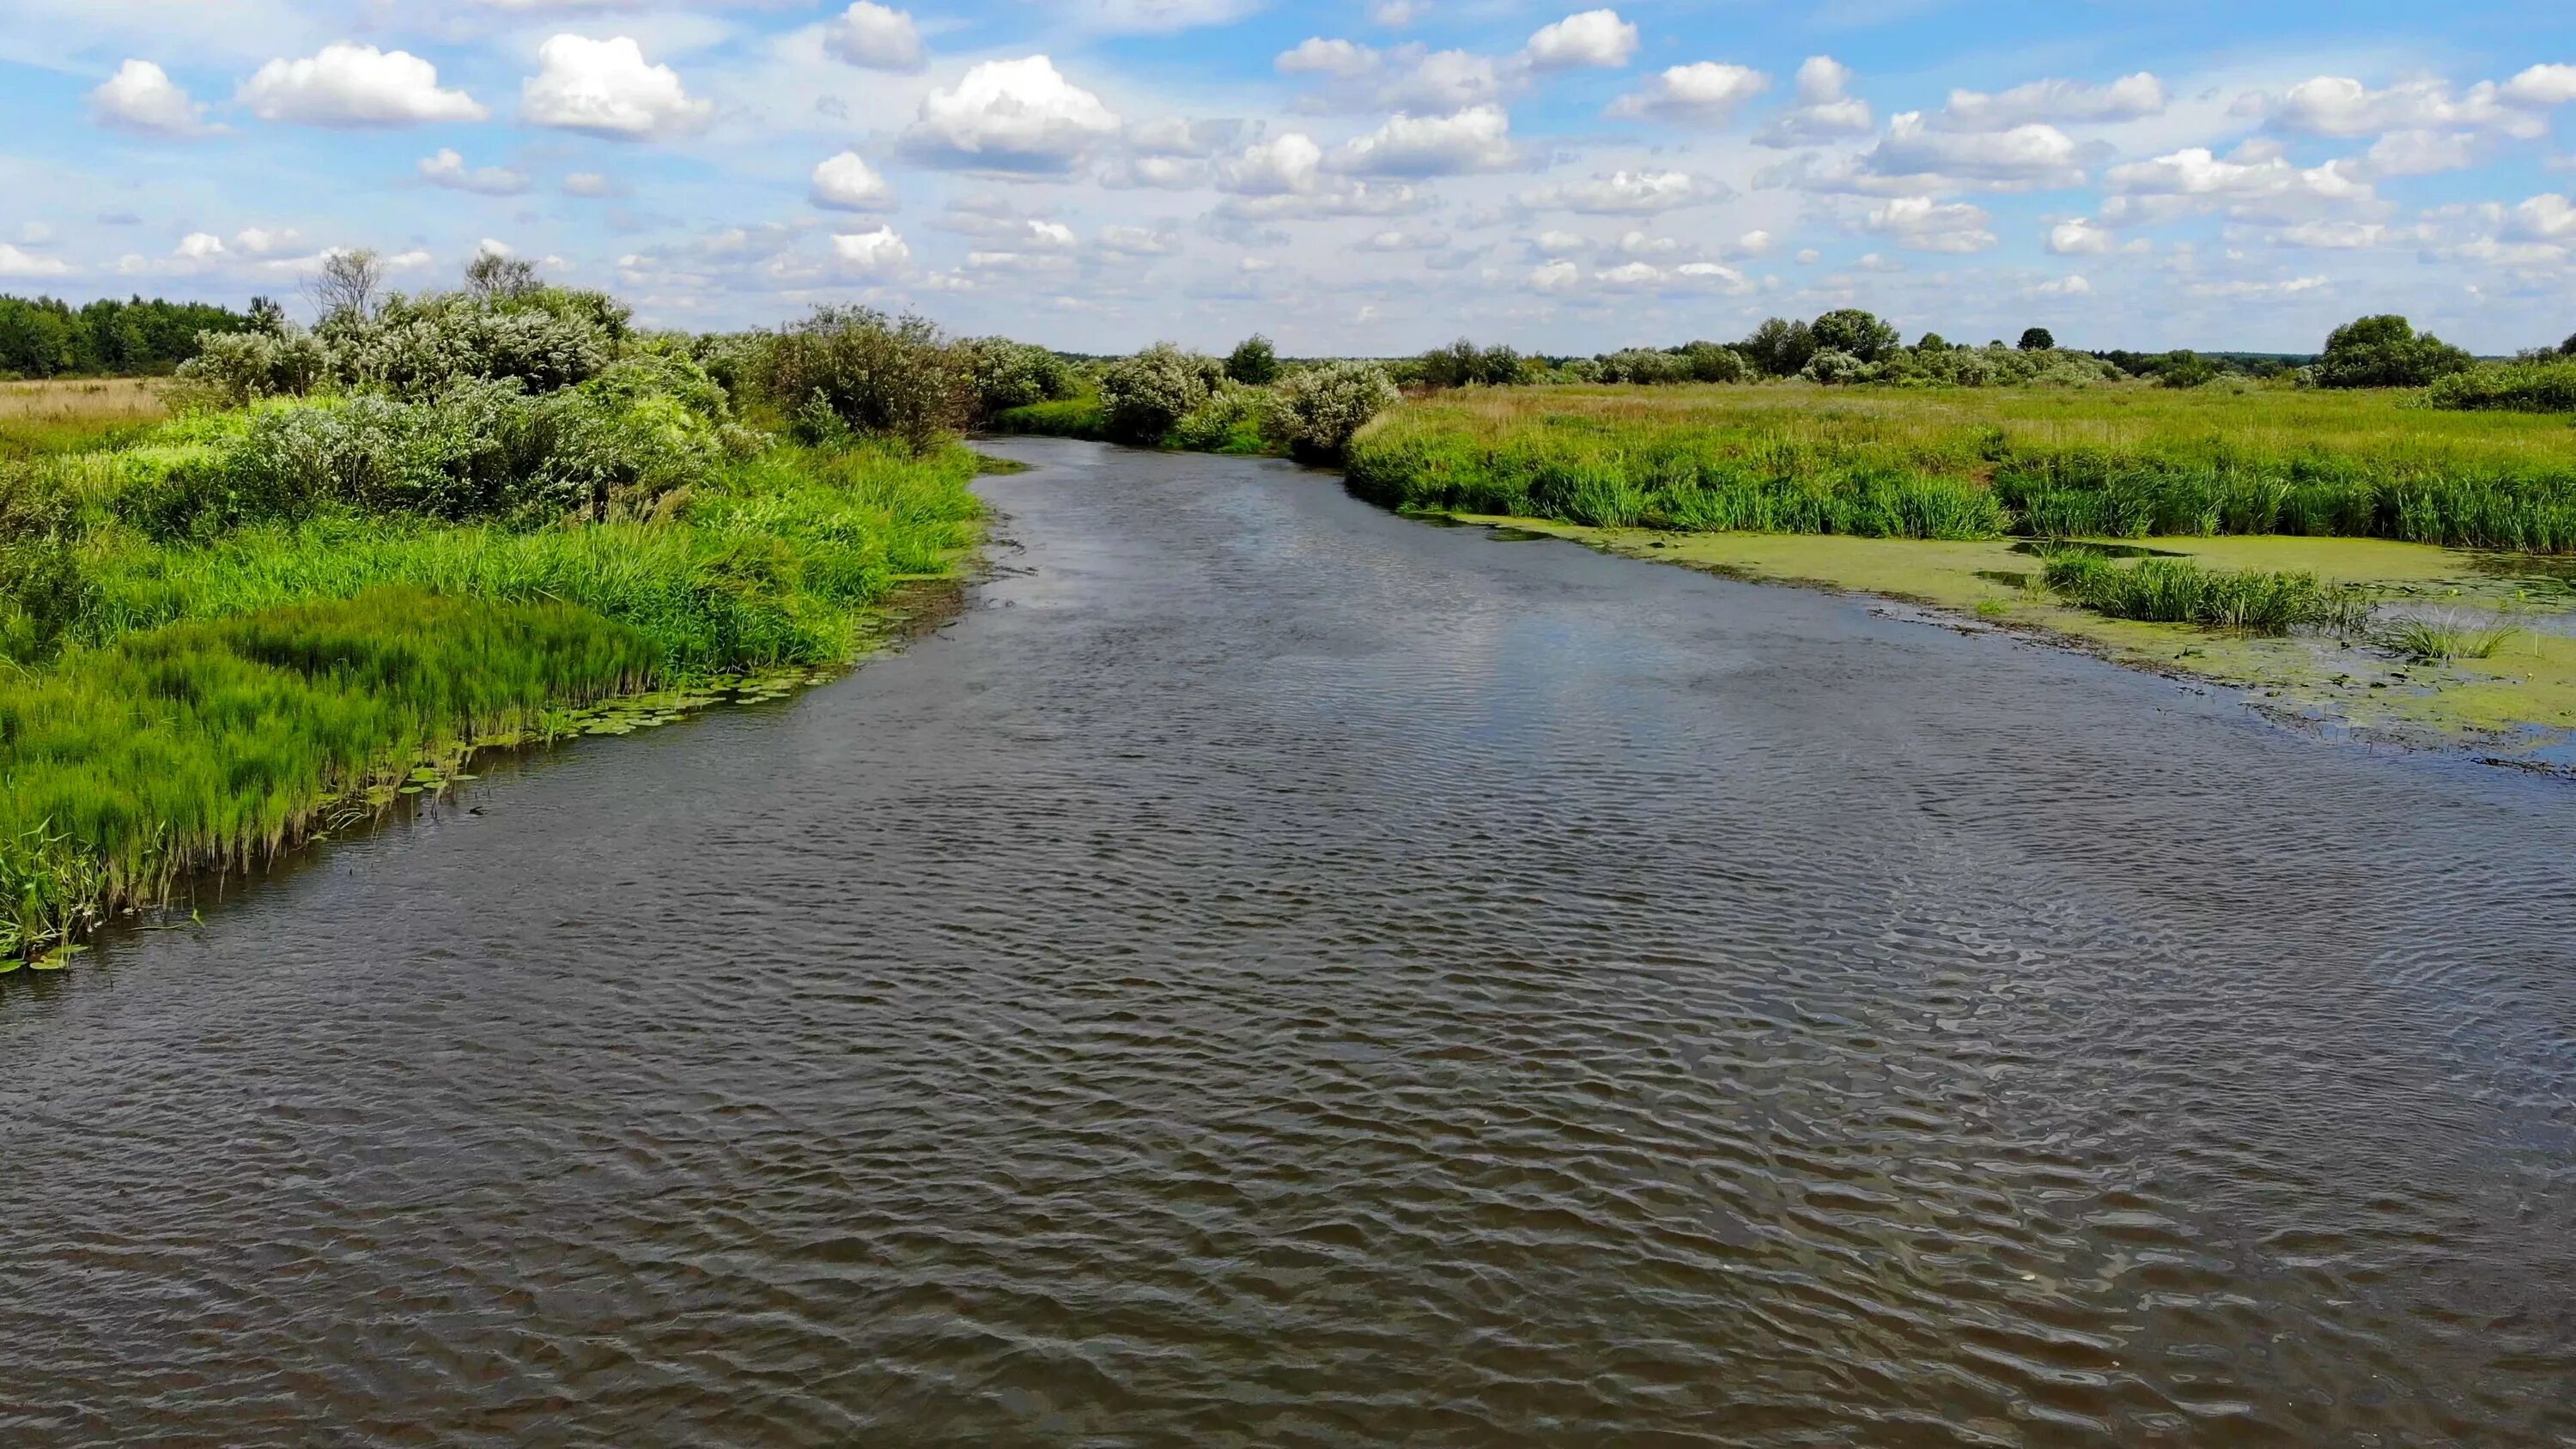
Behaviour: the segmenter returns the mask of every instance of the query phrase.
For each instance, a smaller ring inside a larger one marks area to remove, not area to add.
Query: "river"
[[[0,985],[0,1441],[9,1444],[922,1444],[2563,1445],[2576,1441],[2576,797],[2562,781],[2297,736],[2220,699],[2065,653],[1890,617],[1862,602],[1403,521],[1289,465],[1026,441],[1002,449],[1041,467],[984,484],[1004,517],[992,577],[943,631],[800,698],[559,750],[241,890],[187,931],[123,934],[59,977]]]

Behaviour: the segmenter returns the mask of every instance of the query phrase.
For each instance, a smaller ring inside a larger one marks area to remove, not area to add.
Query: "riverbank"
[[[982,460],[953,443],[924,453],[883,441],[816,447],[745,434],[682,480],[610,505],[610,519],[453,517],[345,500],[201,520],[239,504],[238,480],[264,466],[261,439],[365,409],[351,399],[185,419],[118,448],[50,456],[0,475],[0,659],[0,969],[58,966],[103,921],[180,901],[195,878],[247,871],[458,777],[476,752],[655,724],[722,699],[758,696],[849,662],[884,638],[897,589],[954,574],[980,537],[982,510],[968,487]],[[199,505],[172,523],[172,493]]]

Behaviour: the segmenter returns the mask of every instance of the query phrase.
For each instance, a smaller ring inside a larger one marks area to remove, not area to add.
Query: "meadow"
[[[2255,534],[2367,537],[2539,552],[2576,552],[2576,431],[2563,415],[2429,410],[2410,390],[2172,389],[2132,384],[2079,388],[1824,388],[1791,383],[1743,386],[1476,388],[1439,392],[1381,419],[1352,440],[1347,465],[1354,489],[1392,507],[1550,518],[1591,526],[1969,539],[2009,535],[2110,538]]]

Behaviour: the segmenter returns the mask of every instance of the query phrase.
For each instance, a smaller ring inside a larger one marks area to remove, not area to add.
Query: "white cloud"
[[[540,72],[523,83],[521,116],[530,123],[619,140],[637,140],[682,134],[703,127],[713,117],[713,103],[689,98],[679,76],[669,66],[648,64],[637,40],[623,36],[599,41],[561,33],[547,40],[539,49]]]
[[[1256,143],[1214,164],[1211,180],[1218,190],[1245,196],[1267,196],[1308,193],[1314,191],[1321,177],[1324,154],[1319,144],[1303,133],[1289,132],[1271,140]]]
[[[1261,0],[1061,0],[1057,8],[1070,13],[1072,19],[1093,29],[1113,33],[1169,33],[1198,27],[1227,24],[1245,17],[1260,7]]]
[[[1128,257],[1149,257],[1169,255],[1179,250],[1177,237],[1169,231],[1129,225],[1112,225],[1103,228],[1098,241],[1101,250],[1116,255]]]
[[[971,68],[954,89],[935,91],[923,101],[917,121],[904,133],[907,150],[930,163],[1007,172],[1061,173],[1094,145],[1120,131],[1120,119],[1095,95],[1068,82],[1044,54],[1018,60],[985,62]]]
[[[208,260],[226,254],[226,248],[221,238],[211,233],[198,232],[185,235],[170,254],[175,258],[190,261]]]
[[[1555,291],[1567,289],[1580,283],[1582,274],[1579,266],[1572,261],[1558,260],[1542,264],[1531,271],[1528,279],[1531,286],[1540,291]]]
[[[1511,87],[1493,58],[1450,49],[1422,56],[1409,71],[1379,90],[1375,98],[1378,105],[1395,110],[1450,112],[1499,99]]]
[[[1509,116],[1498,106],[1481,106],[1443,117],[1395,115],[1375,132],[1347,143],[1337,158],[1339,168],[1361,174],[1424,177],[1506,169],[1518,164],[1519,155],[1509,138]]]
[[[90,93],[91,114],[99,123],[130,131],[177,137],[205,134],[208,130],[202,119],[205,108],[197,103],[154,62],[128,58],[114,75]]]
[[[2527,240],[2576,242],[2576,203],[2563,195],[2551,193],[2534,196],[2517,205],[2506,218],[2505,235]]]
[[[1347,80],[1360,78],[1377,71],[1384,58],[1371,48],[1346,39],[1308,38],[1296,47],[1277,56],[1273,65],[1279,73],[1290,75],[1322,75]]]
[[[235,235],[233,244],[238,250],[251,256],[262,257],[286,251],[298,245],[302,240],[301,233],[291,228],[274,229],[254,227],[244,229]]]
[[[2103,85],[2049,78],[1992,94],[1961,89],[1951,91],[1947,107],[1935,120],[1944,129],[1962,131],[1995,131],[2038,123],[2077,124],[2133,121],[2163,114],[2169,103],[2164,83],[2151,73],[2139,72]]]
[[[2309,276],[2270,282],[2247,280],[2195,283],[2185,289],[2195,296],[2223,298],[2246,298],[2297,294],[2329,287],[2331,280],[2324,276]]]
[[[307,59],[268,61],[241,88],[237,98],[261,120],[333,127],[401,126],[424,123],[484,120],[490,113],[463,91],[440,89],[434,64],[403,51],[384,52],[371,45],[332,44]]]
[[[1376,0],[1369,11],[1372,23],[1389,28],[1404,28],[1418,22],[1430,12],[1429,0]]]
[[[1992,132],[1946,132],[1932,129],[1918,111],[1893,116],[1886,134],[1870,156],[1870,169],[1887,176],[1935,176],[1974,180],[2008,188],[2081,185],[2085,176],[2077,164],[2079,149],[2072,139],[2052,125],[2033,123]]]
[[[1535,250],[1544,256],[1560,256],[1585,250],[1590,245],[1584,237],[1560,230],[1549,230],[1540,234],[1532,244]]]
[[[565,175],[560,188],[566,196],[593,200],[614,194],[614,184],[609,177],[601,173],[582,172]]]
[[[1997,236],[1987,229],[1992,217],[1981,208],[1965,203],[1942,204],[1927,196],[1894,198],[1870,212],[1867,224],[1870,231],[1891,237],[1902,249],[1951,253],[1967,253],[1987,249],[1997,244]]]
[[[831,239],[835,259],[845,271],[865,273],[883,273],[901,270],[909,261],[911,253],[903,239],[889,227],[882,227],[869,232],[850,234],[834,234]]]
[[[2484,149],[2481,135],[2475,131],[2448,131],[2414,129],[2391,132],[2377,139],[2365,157],[2370,173],[2377,178],[2426,175],[2476,166]]]
[[[418,173],[433,186],[491,196],[517,195],[529,190],[529,178],[522,173],[496,166],[473,169],[468,167],[460,153],[451,148],[443,148],[418,163]]]
[[[2102,220],[2113,225],[2156,224],[2219,209],[2245,219],[2299,220],[2319,210],[2344,209],[2375,203],[2376,193],[2348,162],[2334,161],[2312,168],[2300,169],[2276,153],[2248,152],[2235,159],[2221,159],[2205,148],[2188,148],[2153,159],[2114,166],[2105,175],[2106,188],[2114,194],[2103,208]]]
[[[1751,284],[1744,274],[1736,269],[1712,262],[1690,262],[1673,269],[1677,277],[1696,284],[1716,287],[1731,294],[1738,294],[1751,289]]]
[[[1334,184],[1322,184],[1312,191],[1264,196],[1228,196],[1210,215],[1219,223],[1235,224],[1351,217],[1382,217],[1413,213],[1424,208],[1428,198],[1414,187],[1405,185],[1381,185],[1336,179]]]
[[[1646,214],[1670,210],[1724,198],[1724,189],[1682,171],[1630,171],[1622,169],[1606,177],[1580,182],[1552,184],[1521,193],[1520,204],[1535,210],[1560,210],[1603,215]]]
[[[1595,280],[1609,286],[1620,288],[1643,288],[1659,286],[1666,280],[1663,271],[1651,264],[1639,261],[1622,264],[1595,273]]]
[[[917,72],[927,67],[927,51],[911,13],[860,0],[824,28],[823,43],[826,52],[847,63],[865,69],[899,72]]]
[[[2560,64],[2536,64],[2519,73],[2501,88],[2502,97],[2513,104],[2540,107],[2552,107],[2576,101],[2576,65]]]
[[[1393,228],[1376,232],[1359,244],[1360,249],[1375,252],[1394,252],[1434,250],[1447,246],[1451,240],[1449,233],[1436,229]]]
[[[1866,134],[1875,128],[1874,112],[1867,101],[1848,95],[1854,71],[1829,56],[1810,56],[1797,71],[1797,104],[1774,119],[1753,138],[1758,144],[1782,148],[1826,143],[1841,138]]]
[[[2296,85],[2279,96],[2249,96],[2246,101],[2277,127],[2298,133],[2326,137],[2355,137],[2405,129],[2474,127],[2493,130],[2521,140],[2539,139],[2548,133],[2544,110],[2565,100],[2560,72],[2568,67],[2534,67],[2504,86],[2484,81],[2455,96],[2448,82],[2436,79],[2410,80],[2377,91],[2350,77],[2319,76]]]
[[[1541,29],[1531,36],[1524,54],[1537,69],[1614,68],[1626,65],[1636,51],[1640,40],[1638,28],[1609,9],[1597,9],[1568,16]]]
[[[850,211],[881,211],[893,208],[895,201],[891,186],[855,152],[843,151],[819,163],[811,174],[809,198],[816,207]]]
[[[2082,296],[2091,294],[2093,288],[2087,279],[2080,274],[2071,274],[2063,278],[2040,283],[2028,289],[2028,295],[2037,297]]]
[[[1725,125],[1744,102],[1768,88],[1769,78],[1762,73],[1739,65],[1700,62],[1669,68],[1609,108],[1613,116],[1665,119],[1707,125]]]
[[[12,244],[0,243],[0,277],[26,278],[55,277],[69,274],[73,269],[60,259],[26,251]]]
[[[2312,221],[2292,225],[2273,235],[2271,241],[2278,246],[2326,250],[2359,250],[2424,240],[2425,231],[2415,228],[2393,228],[2384,224],[2347,221]]]
[[[2112,234],[2087,219],[2079,218],[2057,224],[2050,229],[2046,245],[2050,253],[2060,255],[2105,255],[2115,249],[2116,241]]]

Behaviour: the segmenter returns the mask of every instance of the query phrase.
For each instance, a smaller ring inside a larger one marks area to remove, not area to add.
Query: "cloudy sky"
[[[776,322],[824,300],[923,310],[951,327],[1104,352],[1165,338],[1217,348],[1258,327],[1293,352],[1405,352],[1461,334],[1559,352],[1740,335],[1759,319],[1856,304],[1964,340],[2049,324],[2071,345],[2312,350],[2336,321],[2393,308],[2485,352],[2556,340],[2576,328],[2576,19],[2566,0],[2159,0],[1626,1],[1609,10],[1491,0],[897,0],[0,0],[0,291],[286,297],[327,248],[375,247],[407,286],[444,285],[479,248],[507,248],[568,281],[620,291],[653,323],[705,328]]]

